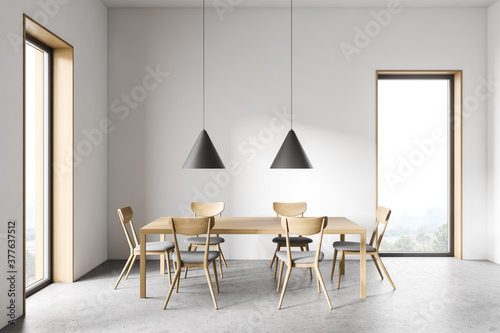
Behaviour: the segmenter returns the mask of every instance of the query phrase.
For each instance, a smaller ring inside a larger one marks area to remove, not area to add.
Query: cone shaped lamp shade
[[[203,129],[198,137],[185,162],[183,168],[201,169],[205,168],[209,169],[213,168],[218,169],[225,168],[225,167],[216,149],[207,132]]]
[[[270,168],[274,169],[279,168],[301,168],[308,169],[313,168],[311,163],[297,136],[293,130],[292,122],[293,118],[292,114],[293,100],[293,46],[292,48],[293,40],[293,0],[290,0],[290,74],[291,72],[290,81],[290,122],[290,126],[291,128],[286,137]]]
[[[290,130],[287,135],[270,168],[313,168],[312,165],[297,136],[293,130]]]
[[[213,143],[205,129],[205,0],[203,0],[203,9],[202,13],[203,23],[203,51],[202,55],[203,73],[203,104],[203,129],[199,135],[182,168],[199,169],[224,169],[225,167]]]

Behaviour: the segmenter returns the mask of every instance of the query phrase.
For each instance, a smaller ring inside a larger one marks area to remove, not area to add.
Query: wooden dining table
[[[214,227],[210,233],[215,234],[283,234],[286,232],[281,225],[281,217],[216,217]],[[324,231],[324,234],[339,234],[342,241],[345,240],[345,234],[360,235],[360,298],[366,298],[366,228],[363,227],[344,217],[328,217],[328,224]],[[140,298],[146,298],[146,253],[144,244],[146,244],[146,235],[159,234],[163,241],[166,234],[171,234],[172,232],[168,217],[161,217],[140,228]],[[339,274],[344,274],[344,267],[340,266]]]

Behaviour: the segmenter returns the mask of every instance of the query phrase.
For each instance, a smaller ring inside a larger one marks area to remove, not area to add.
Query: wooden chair
[[[320,284],[325,296],[331,311],[332,306],[322,277],[319,268],[319,264],[323,259],[325,255],[321,251],[321,247],[324,230],[328,223],[328,218],[326,216],[317,218],[289,217],[282,218],[282,225],[286,232],[286,251],[277,251],[277,258],[281,260],[277,291],[279,293],[280,286],[283,270],[283,263],[287,264],[287,271],[278,307],[280,310],[291,272],[292,267],[306,267],[315,269],[316,276],[318,283],[318,293],[320,293]],[[317,251],[291,251],[292,245],[289,234],[296,234],[307,235],[320,234]]]
[[[393,288],[395,290],[396,288],[381,259],[379,255],[379,248],[386,229],[391,212],[391,210],[387,208],[379,206],[376,211],[376,223],[371,238],[370,243],[366,245],[366,254],[371,256],[376,267],[382,279],[384,278],[380,269],[380,266],[387,277]],[[331,280],[333,279],[334,271],[337,255],[338,252],[340,254],[339,267],[338,282],[337,289],[340,289],[340,279],[341,281],[340,267],[345,259],[345,254],[360,255],[360,242],[341,241],[333,242],[334,251],[334,255],[331,274]],[[379,231],[380,227],[382,231]]]
[[[140,246],[132,220],[133,214],[132,208],[128,206],[118,209],[118,214],[125,233],[130,250],[130,255],[114,287],[116,289],[122,278],[127,268],[129,268],[125,278],[127,279],[137,257],[140,257]],[[164,275],[165,267],[165,260],[166,258],[169,278],[169,282],[171,285],[170,260],[170,253],[173,252],[174,247],[174,243],[170,241],[162,241],[158,242],[150,242],[146,243],[146,255],[160,255],[160,273]],[[135,245],[134,247],[126,225],[130,223],[132,233]],[[164,235],[162,235],[162,239],[164,239]]]
[[[306,202],[287,203],[279,202],[273,202],[273,209],[276,213],[279,218],[279,216],[288,217],[303,216],[307,208]],[[282,235],[278,233],[278,237],[273,238],[272,242],[277,244],[275,252],[271,263],[270,268],[272,268],[274,262],[276,261],[276,264],[274,272],[274,278],[276,278],[277,267],[278,265],[278,260],[276,254],[282,247],[286,247],[286,237],[282,237]],[[309,251],[308,243],[312,243],[312,239],[307,237],[303,237],[300,235],[297,237],[290,237],[291,247],[299,247],[303,252],[304,250]],[[310,275],[312,280],[312,269],[310,269]]]
[[[191,202],[191,209],[193,212],[195,217],[207,217],[218,216],[220,217],[225,208],[224,202],[205,203],[197,202]],[[219,259],[220,275],[223,279],[222,261],[227,269],[228,267],[220,246],[220,244],[225,242],[225,239],[216,234],[216,237],[210,237],[210,242],[209,246],[216,247],[220,254]],[[191,251],[192,247],[194,252],[198,247],[204,247],[206,242],[206,237],[201,237],[197,236],[185,239],[185,243],[188,243],[188,251]],[[188,277],[187,276],[188,269],[186,266],[185,270],[185,274],[184,278]]]
[[[165,309],[171,296],[174,286],[177,284],[176,292],[178,292],[180,279],[180,275],[182,267],[203,267],[205,271],[206,276],[213,302],[216,310],[218,308],[214,293],[209,270],[209,264],[212,263],[213,267],[217,291],[219,294],[219,286],[217,278],[216,264],[215,261],[221,254],[217,251],[209,251],[210,243],[210,231],[213,227],[215,223],[214,217],[196,217],[192,218],[170,217],[170,222],[174,240],[175,252],[173,256],[173,260],[176,264],[176,269],[173,282],[170,286],[169,292],[163,307]],[[177,234],[192,235],[206,234],[205,252],[185,251],[180,251],[177,239]]]

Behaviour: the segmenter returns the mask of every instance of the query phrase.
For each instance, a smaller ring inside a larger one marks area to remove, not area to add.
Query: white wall
[[[500,152],[498,151],[500,146],[500,136],[498,132],[500,127],[500,119],[498,112],[500,105],[500,92],[497,85],[488,101],[488,227],[487,231],[488,235],[488,259],[500,264],[500,226],[499,222],[500,216],[500,208],[498,201],[500,198]],[[492,82],[500,82],[500,3],[496,3],[488,8],[488,74],[492,76]]]
[[[36,20],[75,47],[75,119],[75,144],[85,139],[82,133],[84,129],[90,130],[96,127],[100,119],[106,118],[107,100],[107,37],[106,32],[107,10],[101,1],[75,0],[48,0],[44,1],[24,0],[22,1],[3,1],[0,13],[0,65],[1,69],[0,88],[2,98],[0,132],[4,136],[0,143],[0,226],[1,253],[6,256],[6,227],[8,219],[17,219],[17,264],[18,272],[22,272],[23,166],[23,54],[22,50],[23,12]],[[106,219],[107,199],[107,146],[105,137],[80,164],[75,170],[75,278],[78,278],[107,259],[107,223]],[[17,315],[22,315],[22,273],[18,273],[17,284]],[[0,278],[1,308],[6,309],[8,302],[5,277]],[[8,323],[3,309],[0,317],[0,328]],[[2,260],[0,264],[2,275],[6,272],[6,260]]]
[[[272,201],[304,200],[309,203],[308,215],[346,216],[372,230],[376,202],[375,187],[375,70],[380,69],[462,69],[464,76],[463,97],[472,96],[486,74],[486,9],[405,9],[390,20],[348,64],[339,46],[343,41],[354,46],[355,26],[363,29],[376,21],[368,8],[296,9],[294,21],[294,127],[314,166],[314,170],[269,170],[270,165],[289,129],[276,120],[274,110],[289,109],[290,80],[289,45],[289,10],[281,8],[236,8],[225,13],[222,20],[214,10],[207,10],[206,33],[206,127],[226,165],[236,165],[234,174],[229,177],[227,171],[185,170],[181,168],[201,128],[201,46],[201,9],[133,9],[111,8],[108,17],[109,62],[108,97],[111,108],[108,114],[116,126],[108,140],[108,251],[110,259],[127,258],[127,245],[115,210],[130,204],[135,210],[136,229],[162,215],[186,215],[190,201],[220,200],[226,202],[225,216],[272,216]],[[481,100],[467,109],[469,116],[464,121],[464,259],[486,259],[486,102]],[[271,236],[226,236],[225,253],[228,258],[269,258],[272,250]],[[145,95],[141,94],[147,66],[157,67],[170,75]],[[135,92],[129,107],[119,98]],[[325,252],[331,253],[332,236],[325,239]],[[251,148],[253,137],[258,139],[258,149]]]

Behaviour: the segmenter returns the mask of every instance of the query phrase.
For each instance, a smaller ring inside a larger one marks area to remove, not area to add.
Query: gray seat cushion
[[[310,238],[306,237],[289,237],[290,241],[290,244],[295,244],[293,245],[300,244],[308,244],[313,242],[314,241]],[[276,237],[271,240],[275,243],[279,244],[283,244],[286,245],[286,237]]]
[[[291,251],[292,259],[292,263],[314,263],[315,258],[316,254],[316,251]],[[277,256],[280,260],[287,261],[288,259],[287,251],[277,251]],[[321,262],[322,261],[324,257],[324,253],[320,251],[319,262]]]
[[[147,242],[146,245],[146,251],[149,252],[156,252],[167,251],[175,248],[173,241],[165,241],[163,242]],[[134,251],[140,251],[140,245],[139,245],[134,248]]]
[[[205,245],[206,243],[206,239],[208,239],[204,236],[199,236],[201,237],[192,237],[185,239],[185,241],[183,242],[190,244]],[[210,237],[210,245],[224,243],[225,241],[225,239],[221,237],[217,237],[213,236],[214,237]]]
[[[333,246],[336,250],[341,251],[360,252],[360,244],[359,242],[341,241],[337,241],[333,243]],[[368,244],[366,246],[366,251],[369,252],[376,252],[376,249],[372,246]]]
[[[179,251],[182,263],[192,264],[203,263],[204,261],[204,251]],[[208,256],[208,262],[211,262],[219,257],[220,253],[217,251],[209,251]],[[177,256],[175,252],[172,256],[173,261],[177,262]]]

